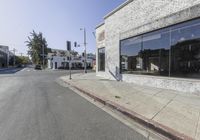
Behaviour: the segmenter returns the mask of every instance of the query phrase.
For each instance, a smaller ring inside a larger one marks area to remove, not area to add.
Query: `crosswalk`
[[[25,68],[20,71],[22,72],[30,72],[35,71],[37,70],[29,68]]]
[[[66,70],[54,70],[50,69],[40,70],[35,70],[35,69],[31,67],[28,67],[24,68],[20,68],[10,69],[2,71],[0,71],[0,74],[18,74],[29,73],[33,72],[37,73],[40,72],[44,73],[45,72],[50,72],[50,73],[54,72],[52,73],[57,72],[66,72]]]
[[[36,70],[33,68],[25,68],[19,71],[22,72],[51,72],[58,71],[56,72],[60,71],[64,71],[62,70],[54,70],[50,69],[40,70]]]

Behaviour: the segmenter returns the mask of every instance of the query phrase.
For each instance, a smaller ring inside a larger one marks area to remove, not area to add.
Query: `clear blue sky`
[[[17,53],[27,53],[27,48],[24,42],[28,39],[26,38],[33,29],[37,32],[42,32],[48,43],[49,47],[54,48],[62,49],[66,49],[66,40],[76,41],[83,44],[83,32],[79,29],[84,26],[87,30],[88,52],[95,52],[95,39],[92,33],[97,25],[103,21],[103,17],[109,12],[125,1],[126,0],[0,0],[0,44],[9,46],[10,49],[15,48],[18,50]],[[83,50],[83,47],[78,49],[79,52]]]

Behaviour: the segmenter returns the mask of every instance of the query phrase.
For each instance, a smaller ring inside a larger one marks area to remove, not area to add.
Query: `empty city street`
[[[67,74],[67,71],[35,70],[32,68],[26,68],[14,73],[1,74],[0,77],[0,126],[0,140],[140,140],[145,138],[114,118],[69,89],[61,86],[55,81],[61,76]]]

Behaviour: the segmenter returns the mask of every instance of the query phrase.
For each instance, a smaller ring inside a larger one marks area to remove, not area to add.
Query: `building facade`
[[[96,72],[98,76],[106,77],[112,79],[120,80],[132,83],[154,87],[171,89],[191,93],[200,93],[200,0],[156,0],[128,0],[110,13],[104,17],[104,22],[96,27],[96,34],[97,54],[96,61],[97,67]]]

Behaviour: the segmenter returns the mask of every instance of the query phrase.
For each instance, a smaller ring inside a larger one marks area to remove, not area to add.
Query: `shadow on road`
[[[9,69],[0,69],[0,75],[5,74],[14,74],[19,71],[25,68],[11,68]]]

